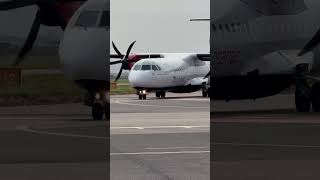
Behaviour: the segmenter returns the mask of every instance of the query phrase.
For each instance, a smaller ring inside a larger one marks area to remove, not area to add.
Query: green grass
[[[35,75],[31,76],[27,76],[23,77],[21,87],[0,87],[0,106],[21,105],[49,104],[56,103],[60,103],[81,102],[84,91],[71,82],[66,80],[62,75]]]
[[[118,84],[116,89],[112,89],[111,87],[110,93],[113,95],[118,94],[130,94],[135,93],[135,89],[134,89],[131,87],[130,86],[128,80],[118,80],[117,84]]]
[[[20,87],[0,87],[0,106],[32,105],[49,104],[74,103],[72,102],[82,102],[82,100],[85,90],[78,87],[72,82],[65,79],[64,75],[31,75],[22,77],[22,83]],[[126,94],[135,93],[135,90],[129,86],[128,80],[119,80],[117,89],[112,89],[111,92],[112,95],[117,94]]]

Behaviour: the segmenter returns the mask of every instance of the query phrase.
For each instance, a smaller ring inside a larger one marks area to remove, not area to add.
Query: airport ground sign
[[[22,77],[21,74],[21,68],[0,68],[0,87],[13,86],[20,86],[21,84]]]

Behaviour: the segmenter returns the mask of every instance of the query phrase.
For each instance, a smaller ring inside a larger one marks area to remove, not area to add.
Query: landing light
[[[98,93],[96,93],[95,97],[97,100],[100,99],[101,95]]]

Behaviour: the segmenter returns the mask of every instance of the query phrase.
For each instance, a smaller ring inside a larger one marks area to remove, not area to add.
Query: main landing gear
[[[314,82],[310,88],[308,81],[303,77],[301,72],[304,72],[300,69],[307,68],[301,65],[302,66],[297,66],[298,77],[296,80],[295,99],[295,103],[297,112],[308,112],[311,110],[311,106],[314,112],[320,112],[320,82]]]
[[[314,112],[320,112],[320,82],[316,82],[312,85],[311,89],[310,87],[306,80],[297,80],[295,94],[295,98],[296,110],[299,112],[308,112],[311,110],[311,106],[313,111]]]
[[[155,95],[156,93],[156,98],[165,98],[166,94],[166,92],[164,91],[156,91]]]

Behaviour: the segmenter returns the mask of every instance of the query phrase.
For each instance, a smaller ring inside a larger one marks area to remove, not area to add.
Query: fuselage
[[[274,95],[289,87],[294,81],[295,68],[297,64],[308,63],[313,71],[319,71],[320,68],[311,56],[298,57],[299,52],[315,34],[319,30],[320,24],[319,17],[320,2],[315,0],[295,1],[291,1],[276,3],[269,1],[263,1],[266,3],[271,3],[269,7],[263,3],[256,3],[250,0],[240,1],[234,0],[224,12],[217,13],[220,3],[211,3],[211,40],[212,70],[213,98],[218,99],[252,99]]]
[[[187,86],[201,86],[205,76],[210,70],[210,62],[205,62],[197,58],[195,54],[165,54],[163,58],[157,58],[143,59],[136,63],[135,64],[130,71],[128,79],[131,86],[137,89],[145,89],[150,91],[155,90],[153,91],[162,90],[175,91],[175,89],[180,89],[184,87],[187,91]]]
[[[60,44],[59,55],[64,72],[67,78],[75,82],[80,86],[90,91],[98,91],[101,89],[107,89],[109,85],[109,70],[108,61],[110,45],[109,46],[110,36],[110,7],[109,0],[89,0],[73,15],[64,33],[64,36]]]
[[[320,24],[320,14],[318,10],[320,9],[320,2],[313,0],[308,0],[304,3],[306,7],[301,9],[295,13],[290,13],[282,15],[267,15],[256,13],[254,8],[240,1],[235,2],[231,4],[232,8],[220,15],[216,14],[217,17],[212,17],[211,26],[211,39],[212,45],[211,51],[213,58],[212,64],[214,67],[213,75],[217,77],[244,75],[252,70],[258,69],[262,74],[291,73],[296,64],[302,62],[292,60],[289,64],[285,64],[282,68],[278,68],[272,71],[267,70],[266,64],[273,64],[272,59],[277,59],[275,63],[285,63],[289,58],[278,56],[269,57],[274,53],[283,50],[297,50],[296,55],[314,35],[319,30]],[[253,61],[257,61],[255,67],[251,66]],[[306,59],[305,62],[310,63],[310,59]],[[217,9],[214,5],[212,8]],[[257,63],[259,60],[261,64]]]

